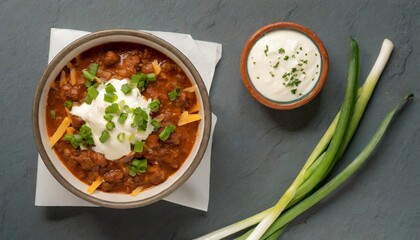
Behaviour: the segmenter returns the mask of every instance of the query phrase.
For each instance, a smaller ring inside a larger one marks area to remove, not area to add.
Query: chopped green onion
[[[90,127],[89,127],[85,124],[84,124],[80,127],[79,134],[85,139],[87,139],[92,137],[92,132]]]
[[[142,173],[146,172],[147,168],[147,159],[133,159],[131,165],[129,169],[129,175],[133,177],[137,175],[137,173]]]
[[[115,87],[110,83],[108,84],[107,84],[105,88],[107,94],[108,93],[115,93],[116,91]]]
[[[128,113],[121,113],[117,121],[119,122],[117,123],[124,124],[126,120],[128,117]]]
[[[70,141],[74,139],[74,135],[72,134],[65,134],[63,138],[63,140]]]
[[[121,91],[126,95],[132,92],[132,89],[129,84],[123,84],[121,87]]]
[[[159,138],[163,141],[166,141],[175,130],[177,128],[173,125],[168,125],[170,126],[165,127],[163,131],[159,134]]]
[[[129,105],[125,105],[122,107],[123,111],[125,111],[127,113],[133,113],[133,109],[128,106]]]
[[[94,75],[90,73],[89,72],[88,70],[84,69],[83,71],[82,69],[82,73],[85,79],[91,82],[93,82],[95,79],[95,75]]]
[[[148,108],[149,107],[151,112],[156,112],[158,111],[160,106],[160,102],[159,99],[156,99],[154,100],[148,104]]]
[[[106,128],[106,129],[110,131],[114,129],[115,128],[115,124],[111,121],[109,121],[108,123],[107,121]]]
[[[105,113],[117,113],[119,112],[119,108],[118,104],[114,103],[112,104],[107,107],[106,106]]]
[[[99,137],[99,141],[102,143],[105,143],[110,137],[110,133],[106,130],[104,130],[101,134],[100,139]]]
[[[134,145],[134,152],[142,153],[141,152],[143,151],[144,143],[145,142],[140,141],[136,141]]]
[[[51,119],[55,119],[56,117],[56,111],[55,110],[51,110],[50,113],[50,115]]]
[[[151,120],[151,124],[154,128],[154,131],[158,131],[161,125],[160,122],[155,119],[153,119]]]
[[[147,74],[147,81],[148,83],[154,81],[156,81],[156,75],[154,73],[151,73]]]
[[[126,135],[123,131],[121,134],[120,132],[117,136],[118,141],[122,143],[125,139]]]
[[[105,114],[103,117],[105,120],[110,121],[113,119],[113,115],[108,113],[109,114]]]
[[[170,101],[175,101],[180,94],[181,93],[181,89],[178,87],[168,93],[168,98],[169,96]]]
[[[130,134],[129,139],[130,142],[133,142],[135,139],[135,134]]]
[[[147,79],[147,76],[145,74],[141,73],[136,73],[138,74],[133,74],[131,77],[131,79],[130,84],[135,87],[140,87],[144,86],[145,83]]]
[[[97,89],[92,86],[91,86],[87,88],[87,94],[85,100],[86,103],[91,104],[91,103],[95,98],[96,100],[96,98],[99,93]]]
[[[91,63],[93,64],[90,64],[89,69],[89,73],[94,76],[98,75],[97,74],[98,68],[99,68],[99,64],[95,63]]]
[[[111,103],[115,102],[118,98],[118,96],[116,94],[112,93],[105,93],[104,96],[104,101],[107,102]]]
[[[71,108],[73,103],[71,102],[73,101],[65,101],[65,107],[69,109]]]

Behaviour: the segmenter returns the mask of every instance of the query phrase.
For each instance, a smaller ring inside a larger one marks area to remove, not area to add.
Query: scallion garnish
[[[73,101],[65,101],[65,103],[64,103],[66,108],[70,109],[71,108],[73,103],[71,102]]]
[[[160,102],[159,99],[156,99],[154,100],[148,104],[148,108],[149,107],[151,112],[156,112],[158,111],[160,106]]]
[[[84,69],[83,71],[82,69],[82,73],[84,77],[84,78],[90,82],[93,82],[95,79],[95,75],[91,74],[88,70]]]
[[[96,100],[96,98],[99,93],[95,87],[91,86],[87,88],[87,94],[85,100],[85,101],[87,104],[91,104],[91,103],[95,98]]]
[[[150,73],[148,74],[147,75],[147,83],[154,81],[156,81],[156,75],[154,73]]]
[[[128,117],[128,113],[123,113],[125,112],[121,113],[117,121],[119,122],[117,123],[124,124],[126,120]]]
[[[117,95],[113,93],[108,93],[108,92],[104,94],[104,101],[107,102],[111,103],[115,102],[118,98],[118,96]]]
[[[146,172],[147,168],[147,159],[133,159],[131,165],[129,169],[129,175],[133,177],[137,175],[138,173],[142,173]]]
[[[132,89],[129,84],[123,84],[121,87],[121,91],[126,95],[132,92]]]
[[[102,143],[105,143],[110,137],[110,133],[106,130],[104,130],[101,134],[100,139],[99,137],[99,141]]]
[[[98,68],[99,68],[99,64],[95,63],[91,63],[93,64],[90,64],[89,69],[89,73],[94,76],[98,75],[97,74]]]
[[[154,128],[154,131],[158,131],[161,125],[160,122],[155,119],[153,119],[151,120],[151,124]]]
[[[110,121],[106,123],[106,129],[110,131],[114,129],[115,128],[115,124],[111,121]]]
[[[119,111],[119,107],[117,103],[114,103],[112,104],[107,107],[106,106],[105,113],[118,113]]]
[[[176,129],[175,125],[168,125],[170,126],[166,126],[163,131],[159,134],[159,138],[163,141],[166,141],[175,130]]]
[[[168,93],[168,97],[170,100],[171,101],[175,101],[180,94],[181,93],[181,89],[178,87]]]
[[[122,143],[125,139],[126,135],[123,131],[121,134],[120,132],[117,136],[118,141]]]
[[[142,153],[141,152],[143,151],[144,143],[145,142],[140,141],[136,141],[134,145],[134,152]]]
[[[53,118],[53,121],[56,117],[56,111],[54,110],[50,110],[50,116],[52,120]]]
[[[115,93],[116,91],[115,87],[110,83],[106,85],[105,89],[107,93]]]
[[[111,114],[105,114],[103,117],[105,120],[110,121],[113,119],[113,115]]]

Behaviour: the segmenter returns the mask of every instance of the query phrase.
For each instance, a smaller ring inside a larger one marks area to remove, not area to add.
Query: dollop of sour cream
[[[319,50],[313,41],[304,34],[294,30],[284,29],[269,32],[260,38],[251,49],[247,61],[247,68],[249,77],[256,90],[268,99],[279,102],[290,102],[305,96],[314,88],[319,78],[321,70],[321,58]]]
[[[87,126],[91,128],[92,132],[92,137],[96,146],[92,147],[94,151],[104,154],[105,157],[110,160],[116,160],[131,152],[131,144],[133,144],[137,141],[145,140],[153,130],[154,127],[151,124],[150,109],[148,105],[151,101],[151,99],[146,100],[141,94],[138,88],[132,89],[131,93],[125,95],[121,90],[121,85],[129,83],[128,79],[119,80],[117,79],[111,79],[111,80],[97,87],[99,93],[96,98],[90,104],[84,103],[79,106],[72,106],[71,114],[78,116],[84,120]],[[104,119],[105,109],[112,104],[104,100],[104,96],[106,92],[105,88],[107,84],[112,84],[116,91],[115,93],[118,97],[114,103],[120,103],[120,105],[127,105],[133,109],[140,107],[147,113],[148,117],[147,127],[145,131],[140,131],[135,128],[131,127],[133,120],[133,114],[129,112],[126,121],[122,124],[117,121],[119,114],[115,114],[112,121],[115,125],[115,128],[109,131],[110,135],[109,139],[103,143],[99,139],[103,131],[106,130],[106,125],[108,121]],[[118,135],[123,133],[126,137],[118,139]]]

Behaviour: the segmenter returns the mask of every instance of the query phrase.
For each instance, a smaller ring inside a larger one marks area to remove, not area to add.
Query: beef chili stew
[[[196,88],[181,68],[171,59],[157,50],[143,45],[123,42],[105,44],[89,49],[70,61],[51,84],[48,94],[46,110],[46,126],[51,145],[61,161],[81,181],[91,186],[87,191],[91,193],[96,189],[104,192],[136,194],[143,190],[163,183],[180,168],[189,155],[196,141],[201,117],[198,111],[200,107],[196,94]]]

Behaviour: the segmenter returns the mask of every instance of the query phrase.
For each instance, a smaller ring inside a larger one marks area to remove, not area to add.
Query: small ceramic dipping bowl
[[[243,82],[245,86],[253,97],[262,104],[268,107],[281,110],[291,110],[302,106],[314,99],[324,86],[328,73],[328,54],[321,40],[316,34],[306,27],[293,22],[279,22],[264,26],[255,32],[246,43],[241,56],[240,69]]]

